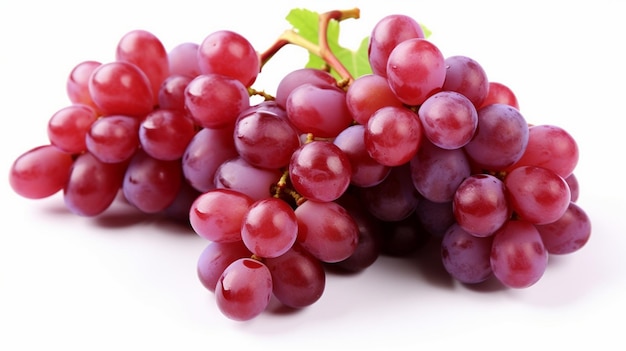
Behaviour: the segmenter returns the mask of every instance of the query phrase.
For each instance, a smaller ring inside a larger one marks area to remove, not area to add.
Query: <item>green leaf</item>
[[[427,39],[431,36],[432,32],[431,30],[424,25],[420,23],[421,24],[419,24],[422,29],[424,33],[425,38]]]
[[[372,73],[368,58],[368,46],[369,38],[364,38],[356,51],[343,47],[339,45],[340,25],[338,21],[332,20],[329,24],[327,34],[327,39],[330,49],[340,62],[341,62],[354,78],[367,74]],[[298,34],[312,43],[319,44],[318,38],[319,24],[319,14],[310,10],[297,8],[290,11],[286,18],[293,28]],[[309,53],[309,60],[305,66],[309,68],[323,68],[326,66],[324,61],[317,55]],[[335,70],[331,70],[331,74],[338,79],[342,79]]]

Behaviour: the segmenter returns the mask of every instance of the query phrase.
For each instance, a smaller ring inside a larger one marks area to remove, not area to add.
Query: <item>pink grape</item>
[[[269,258],[277,257],[288,251],[294,243],[298,234],[298,223],[293,209],[285,202],[280,199],[271,197],[254,202],[247,210],[243,218],[241,229],[241,237],[244,243],[249,250],[258,257]]]
[[[269,270],[266,265],[259,261],[249,258],[241,258],[230,264],[224,271],[218,280],[215,290],[215,294],[217,305],[221,312],[230,319],[237,321],[245,321],[253,319],[264,311],[267,307],[272,295],[272,277]]]
[[[592,230],[590,218],[587,214],[580,206],[572,201],[563,215],[557,220],[551,223],[542,225],[535,225],[540,234],[543,242],[549,253],[561,255],[575,252],[581,249],[589,240]]]
[[[65,107],[54,113],[48,121],[47,132],[50,143],[56,146],[63,151],[74,154],[78,154],[86,150],[86,135],[94,122],[97,120],[98,116],[96,111],[88,105],[77,103]]]
[[[523,166],[515,169],[507,174],[504,181],[506,187],[511,208],[520,218],[535,224],[545,224],[553,222],[559,219],[567,209],[570,202],[571,196],[569,188],[565,180],[555,173],[545,168],[530,166]]]
[[[485,281],[492,276],[491,260],[490,262],[493,237],[478,237],[467,232],[459,225],[455,223],[444,234],[441,245],[441,254],[444,267],[449,274],[457,280],[463,283],[474,284]]]
[[[352,255],[356,249],[358,242],[359,229],[356,223],[345,208],[335,202],[318,202],[309,200],[297,207],[295,211],[299,228],[297,241],[305,249],[318,259],[324,262],[331,263],[341,261],[346,259]]]
[[[164,109],[185,111],[185,90],[187,86],[193,78],[185,75],[170,75],[165,79],[158,92],[158,104],[160,109]]]
[[[288,120],[274,113],[260,110],[242,114],[237,120],[235,125],[234,136],[235,146],[240,156],[252,165],[263,168],[273,169],[277,169],[288,166],[291,156],[300,145],[300,139],[297,131]]]
[[[168,207],[175,199],[181,186],[182,178],[182,174],[178,161],[167,161],[155,159],[140,149],[135,154],[131,159],[125,174],[122,186],[123,193],[128,202],[144,213],[156,213],[162,211]]]
[[[511,214],[508,204],[506,191],[504,183],[499,179],[494,176],[485,174],[474,174],[464,179],[455,192],[453,200],[453,212],[457,222],[462,229],[475,236],[483,237],[492,235],[498,229],[508,220]]]
[[[254,200],[245,194],[229,189],[214,189],[201,194],[195,200],[192,204],[189,213],[189,220],[192,228],[196,234],[208,240],[215,242],[233,242],[242,240],[241,233],[241,229],[246,214]]]
[[[312,133],[315,137],[328,138],[334,137],[351,124],[353,119],[346,105],[346,92],[335,87],[319,86],[308,83],[297,86],[290,94],[287,99],[285,108],[290,122],[299,130],[305,133]]]
[[[279,256],[274,258],[268,258],[263,261],[271,273],[273,286],[272,290],[274,295],[283,305],[293,308],[302,308],[311,305],[320,299],[325,289],[326,281],[326,273],[320,261],[298,245],[294,245],[291,249]]]
[[[474,137],[464,148],[469,158],[480,167],[492,171],[499,171],[504,170],[512,165],[522,157],[528,143],[529,134],[527,122],[518,110],[508,105],[502,104],[491,104],[478,110],[478,127]]]
[[[519,110],[520,108],[518,100],[511,88],[504,84],[499,82],[495,82],[491,81],[488,85],[488,90],[487,95],[479,108],[482,107],[497,103],[505,104],[515,108]]]
[[[451,91],[442,91],[431,96],[421,105],[418,111],[418,115],[425,135],[432,143],[441,148],[446,149],[456,149],[465,146],[473,137],[478,125],[478,114],[472,102],[462,94]]]
[[[369,155],[380,164],[388,166],[398,166],[407,163],[417,152],[421,142],[423,133],[423,129],[418,116],[410,110],[404,107],[398,107],[388,106],[378,110],[369,118],[364,134],[364,140],[365,146]]]
[[[187,86],[185,90],[185,107],[197,125],[207,128],[221,128],[233,125],[241,112],[250,107],[250,102],[247,89],[241,82],[233,78],[218,74],[202,74],[194,78]]]
[[[422,196],[434,202],[448,202],[452,200],[457,189],[461,182],[471,174],[470,165],[462,149],[455,149],[447,150],[438,147],[429,142],[425,141],[421,146],[419,151],[409,162],[412,183]]]
[[[217,74],[226,76],[235,79],[240,82],[243,86],[248,87],[255,81],[260,70],[260,63],[259,56],[250,42],[240,34],[232,31],[224,30],[220,30],[212,33],[205,37],[198,47],[197,54],[198,65],[202,74]]]
[[[63,196],[66,207],[73,213],[81,216],[92,217],[96,216],[108,209],[115,199],[122,185],[125,169],[126,171],[126,163],[106,163],[101,161],[93,155],[87,152],[80,155],[75,160],[71,170],[70,176],[63,190]]]
[[[17,157],[11,166],[9,174],[9,182],[13,190],[18,194],[23,197],[31,199],[39,199],[48,197],[60,191],[65,185],[69,177],[73,163],[72,155],[62,151],[54,145],[41,145],[28,150]]]
[[[490,260],[491,267],[496,278],[506,286],[513,288],[526,288],[538,282],[543,275],[547,267],[548,259],[548,253],[545,247],[538,231],[533,224],[524,221],[510,220],[494,234],[493,239]]]
[[[140,68],[133,64],[125,61],[112,61],[114,62],[105,63],[97,67],[91,75],[88,83],[88,87],[90,95],[98,109],[103,115],[125,115],[138,118],[142,118],[153,110],[154,104],[153,92],[149,78],[146,75]]]
[[[181,110],[175,110],[157,109],[146,116],[139,126],[138,135],[140,144],[143,150],[151,156],[157,159],[164,160],[177,160],[182,157],[189,143],[194,136],[196,132],[194,124],[191,118]]]
[[[350,161],[339,147],[330,142],[324,141],[313,141],[303,145],[293,153],[289,166],[289,175],[294,188],[299,193],[307,199],[324,202],[336,200],[345,192],[350,183],[352,172]]]
[[[487,98],[489,87],[489,82],[485,71],[477,61],[469,57],[462,55],[449,56],[445,59],[446,71],[446,75],[442,90],[447,91],[453,91],[461,94],[471,101],[476,109],[482,106],[483,101]]]
[[[179,75],[186,76],[192,79],[201,73],[198,61],[198,52],[199,44],[192,42],[182,42],[169,50],[168,55],[169,75]]]
[[[94,70],[99,67],[102,63],[98,61],[88,60],[87,61],[83,61],[74,66],[67,78],[66,85],[66,92],[69,99],[73,104],[85,104],[97,110],[97,107],[92,98],[89,91],[89,83],[90,77]]]
[[[408,105],[414,106],[421,105],[429,96],[441,90],[445,80],[446,70],[443,56],[440,50],[428,40],[421,38],[409,39],[398,44],[389,55],[386,72],[390,86],[399,100]],[[418,80],[414,77],[420,77]]]
[[[113,115],[100,118],[94,122],[85,137],[86,149],[100,160],[109,163],[117,163],[129,160],[140,146],[139,135],[139,129],[140,123],[136,118],[123,115]]]

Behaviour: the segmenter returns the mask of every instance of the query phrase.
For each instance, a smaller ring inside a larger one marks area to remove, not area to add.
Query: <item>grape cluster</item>
[[[526,123],[513,91],[503,84],[489,80],[480,64],[468,56],[446,56],[425,36],[421,25],[409,16],[397,14],[383,17],[371,31],[368,55],[372,73],[338,80],[325,68],[299,68],[281,78],[272,96],[252,88],[263,65],[262,57],[242,35],[225,29],[213,32],[200,43],[183,43],[167,51],[155,34],[136,29],[121,37],[112,62],[85,61],[77,64],[67,78],[67,93],[71,104],[52,114],[47,127],[49,143],[26,151],[13,162],[9,178],[13,190],[25,198],[40,199],[62,191],[66,208],[80,216],[98,216],[120,198],[146,214],[162,214],[185,221],[207,243],[198,260],[197,273],[202,286],[214,293],[218,307],[226,317],[240,321],[252,319],[264,311],[273,297],[290,308],[303,308],[316,302],[324,293],[327,268],[358,272],[372,265],[380,255],[409,256],[429,242],[437,242],[444,269],[459,282],[473,285],[493,278],[510,288],[527,288],[539,280],[547,267],[548,256],[572,253],[584,246],[592,232],[589,217],[576,203],[580,188],[573,172],[580,156],[576,142],[561,126]],[[265,100],[251,103],[259,95]]]

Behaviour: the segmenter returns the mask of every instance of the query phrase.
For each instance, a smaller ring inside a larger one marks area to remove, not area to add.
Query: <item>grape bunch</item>
[[[359,272],[374,264],[380,254],[407,258],[434,241],[446,272],[461,283],[476,284],[493,279],[510,288],[525,288],[537,283],[546,269],[549,256],[573,253],[585,245],[591,235],[591,221],[577,202],[580,187],[574,174],[580,152],[573,137],[560,126],[527,123],[513,91],[504,84],[489,80],[483,66],[468,56],[446,56],[425,35],[423,27],[408,15],[394,14],[382,18],[370,32],[367,60],[372,72],[354,77],[335,56],[321,34],[319,44],[300,45],[324,58],[324,67],[304,67],[288,73],[277,83],[274,95],[252,88],[265,63],[285,44],[302,44],[305,40],[293,33],[281,37],[268,51],[258,52],[244,36],[229,30],[216,30],[199,43],[186,42],[167,50],[153,33],[136,29],[121,37],[112,62],[86,61],[77,64],[67,77],[67,95],[71,103],[53,114],[46,128],[50,142],[22,153],[11,166],[9,181],[16,194],[37,200],[61,192],[68,211],[91,218],[105,212],[114,201],[125,201],[143,213],[181,220],[207,242],[198,259],[197,274],[202,286],[213,293],[220,311],[229,319],[247,321],[266,311],[272,297],[294,310],[312,305],[323,295],[328,269]],[[330,20],[358,18],[358,9],[320,14],[319,29],[323,35]]]

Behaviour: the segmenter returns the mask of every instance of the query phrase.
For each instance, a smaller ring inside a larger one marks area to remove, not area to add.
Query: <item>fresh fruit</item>
[[[289,308],[302,309],[318,301],[326,288],[327,269],[360,272],[374,264],[380,256],[411,257],[435,246],[445,272],[463,284],[479,284],[493,279],[506,287],[521,289],[537,284],[546,270],[549,256],[573,253],[583,248],[591,236],[591,220],[577,202],[581,188],[574,173],[580,152],[574,138],[561,126],[527,123],[514,92],[504,84],[489,80],[487,71],[474,59],[461,55],[447,56],[428,37],[429,32],[410,16],[397,14],[383,17],[369,34],[368,45],[354,52],[339,45],[328,29],[344,20],[360,17],[359,9],[337,10],[319,14],[297,8],[287,16],[294,27],[311,25],[301,18],[315,18],[316,33],[286,30],[267,51],[258,51],[244,36],[224,29],[209,33],[201,43],[183,42],[167,51],[155,34],[142,30],[131,30],[118,41],[113,62],[82,61],[67,75],[66,90],[70,104],[52,113],[47,128],[49,143],[27,150],[13,162],[8,181],[18,195],[37,200],[62,191],[67,209],[80,216],[98,217],[120,198],[147,215],[161,215],[186,222],[206,243],[197,261],[197,276],[227,318],[239,321],[251,320],[266,310],[272,297]],[[310,62],[277,81],[274,95],[253,87],[265,64],[287,43],[309,50]]]

